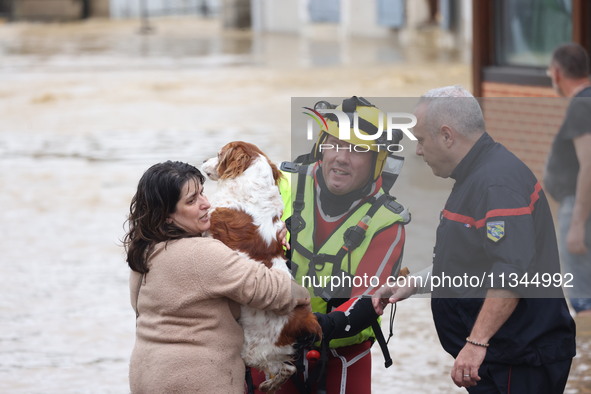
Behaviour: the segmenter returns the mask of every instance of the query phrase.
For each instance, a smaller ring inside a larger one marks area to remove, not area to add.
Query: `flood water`
[[[140,36],[138,21],[91,21],[67,24],[0,24],[0,224],[3,230],[0,239],[0,393],[127,393],[128,362],[134,339],[134,314],[129,303],[128,272],[120,242],[131,196],[143,171],[156,162],[172,159],[199,164],[230,140],[246,140],[257,144],[276,162],[290,158],[290,97],[352,96],[416,96],[435,86],[458,84],[470,87],[468,55],[456,49],[441,50],[430,44],[428,35],[421,45],[402,44],[395,38],[342,40],[330,26],[316,27],[314,35],[296,36],[222,31],[216,21],[193,18],[164,18],[153,21],[154,33]],[[379,349],[374,349],[373,388],[376,393],[412,392],[421,393],[464,392],[455,388],[448,376],[453,361],[440,347],[433,326],[427,298],[400,303],[390,345],[394,366],[385,371]],[[451,183],[434,177],[424,163],[412,155],[414,144],[405,145],[407,161],[394,193],[414,214],[408,229],[404,264],[415,270],[429,263],[439,213]],[[569,392],[578,392],[587,377],[587,364],[582,363],[574,374],[577,380]],[[206,192],[216,187],[206,182]]]

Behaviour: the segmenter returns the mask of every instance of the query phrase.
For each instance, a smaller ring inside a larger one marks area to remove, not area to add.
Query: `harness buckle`
[[[291,173],[297,173],[300,167],[300,164],[293,162],[289,162],[285,161],[280,164],[280,170],[283,171]]]
[[[323,254],[315,254],[310,261],[316,271],[320,271],[324,269],[325,266],[327,261],[326,260],[327,255]]]
[[[350,227],[345,231],[344,236],[344,248],[348,251],[352,251],[358,247],[363,241],[365,237],[366,230],[358,225]]]
[[[292,234],[300,232],[304,228],[306,223],[305,222],[302,217],[298,214],[295,214],[290,217],[290,231]]]

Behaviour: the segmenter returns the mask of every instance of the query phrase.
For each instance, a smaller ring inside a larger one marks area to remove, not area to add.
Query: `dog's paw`
[[[282,367],[278,374],[267,380],[263,382],[259,385],[258,389],[263,392],[267,392],[271,393],[277,390],[295,373],[296,373],[297,369],[293,364],[289,363],[283,363]]]

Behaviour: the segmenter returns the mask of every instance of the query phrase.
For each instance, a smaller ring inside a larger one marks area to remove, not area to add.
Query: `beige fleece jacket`
[[[130,282],[131,302],[137,314],[136,327],[136,341],[130,361],[130,386],[132,393],[243,393],[245,368],[240,355],[243,342],[243,330],[237,322],[240,311],[240,304],[284,314],[292,310],[296,302],[292,294],[294,284],[286,273],[273,269],[268,269],[261,264],[243,258],[220,242],[210,238],[195,237],[169,242],[165,247],[163,243],[157,245],[149,260],[150,271],[143,277],[135,271],[131,273]],[[296,284],[293,290],[298,298],[307,295],[307,291]]]

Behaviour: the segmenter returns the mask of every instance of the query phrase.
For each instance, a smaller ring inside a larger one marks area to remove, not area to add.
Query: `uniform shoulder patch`
[[[494,242],[499,242],[505,235],[505,221],[492,221],[486,223],[487,234],[487,238]]]

